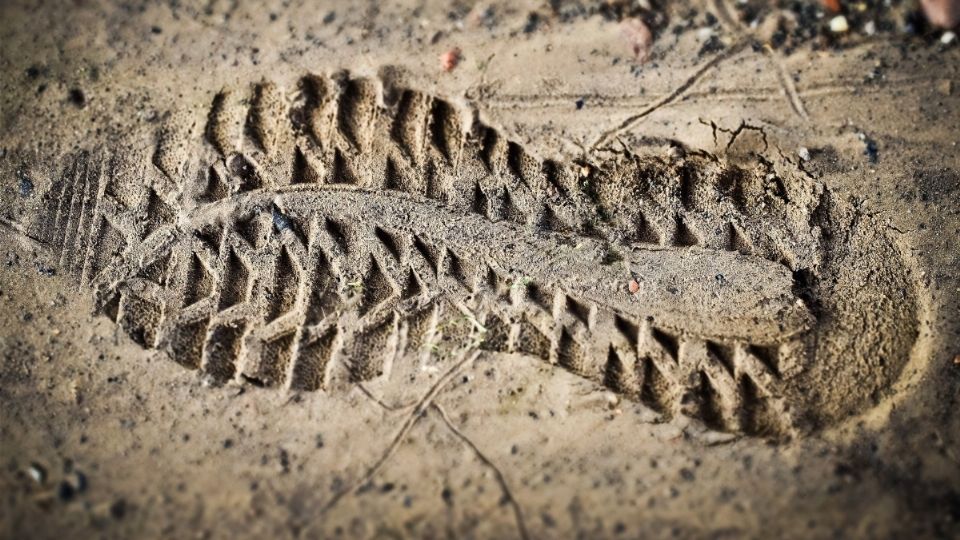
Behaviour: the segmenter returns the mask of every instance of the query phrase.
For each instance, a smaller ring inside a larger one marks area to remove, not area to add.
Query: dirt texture
[[[325,2],[3,3],[0,7],[0,253],[0,537],[567,538],[954,537],[960,533],[960,316],[959,44],[953,34],[929,27],[912,1],[844,3],[836,14],[819,2]]]

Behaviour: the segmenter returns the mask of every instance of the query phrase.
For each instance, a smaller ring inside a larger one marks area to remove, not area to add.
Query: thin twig
[[[774,51],[769,44],[765,44],[763,48],[772,63],[777,70],[777,74],[778,80],[783,89],[794,112],[806,121],[809,117],[802,100],[797,90],[793,80],[790,74],[782,60]]]
[[[382,455],[367,471],[364,475],[347,487],[338,492],[320,511],[321,515],[329,511],[345,496],[355,492],[370,481],[396,451],[405,437],[430,405],[432,400],[446,384],[450,382],[461,369],[479,356],[480,351],[474,351],[452,366],[424,395],[416,405],[414,409],[406,418],[400,429]]]
[[[355,385],[369,398],[382,408],[389,412],[397,412],[409,409],[416,406],[418,402],[413,402],[397,405],[392,405],[385,402],[372,393],[372,392],[361,383]]]
[[[780,55],[777,54],[769,44],[764,44],[763,51],[775,68],[778,82],[786,96],[791,107],[798,116],[805,120],[809,118],[803,102],[790,74]],[[714,5],[722,23],[742,39],[751,39],[754,35],[731,15],[731,11],[726,0],[715,0]]]
[[[748,39],[742,39],[704,64],[692,75],[670,93],[638,113],[629,117],[614,128],[605,131],[591,147],[591,150],[595,150],[613,136],[631,127],[660,108],[671,103],[680,97],[709,71],[724,61],[737,54],[752,41]]]
[[[516,520],[519,533],[522,539],[527,540],[529,537],[524,521],[522,509],[519,503],[511,491],[501,470],[461,431],[455,426],[442,406],[435,402],[430,404],[438,413],[448,428],[469,447],[481,461],[493,471],[507,501],[512,507]]]

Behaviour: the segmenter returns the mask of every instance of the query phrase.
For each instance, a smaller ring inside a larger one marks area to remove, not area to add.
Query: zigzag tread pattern
[[[609,388],[670,417],[683,413],[718,430],[779,436],[794,424],[785,384],[808,363],[815,319],[794,289],[793,271],[822,266],[822,245],[809,211],[792,202],[801,187],[782,183],[766,163],[748,171],[705,156],[689,156],[677,162],[626,155],[602,163],[541,161],[453,102],[386,82],[338,73],[328,77],[308,74],[289,94],[268,81],[216,93],[200,129],[184,133],[163,129],[153,155],[97,159],[85,154],[74,159],[50,198],[51,224],[44,240],[61,248],[61,264],[95,289],[100,309],[142,346],[166,351],[176,362],[220,383],[232,380],[307,391],[389,376],[399,361],[412,358],[421,365],[465,347],[533,356]]]

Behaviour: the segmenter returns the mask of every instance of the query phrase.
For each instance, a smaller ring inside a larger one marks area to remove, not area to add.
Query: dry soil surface
[[[4,2],[0,7],[0,412],[0,536],[14,538],[103,537],[485,538],[956,537],[960,532],[960,153],[960,49],[955,38],[926,26],[911,2],[864,2],[845,5],[846,30],[817,2],[304,2],[210,2]]]

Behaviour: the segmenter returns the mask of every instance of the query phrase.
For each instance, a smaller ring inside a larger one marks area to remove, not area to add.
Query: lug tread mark
[[[746,326],[720,335],[670,317],[665,294],[700,294],[704,303],[726,285],[720,272],[705,292],[645,290],[632,297],[624,290],[638,253],[675,262],[686,256],[763,269],[818,270],[827,266],[824,210],[795,205],[797,186],[783,180],[764,162],[751,171],[693,154],[671,163],[654,158],[618,157],[595,164],[541,160],[452,101],[403,88],[381,92],[378,81],[340,73],[330,77],[311,75],[301,78],[291,104],[269,80],[240,91],[224,89],[214,97],[204,120],[188,123],[178,116],[160,130],[152,156],[138,156],[145,183],[123,180],[135,169],[81,153],[68,163],[46,200],[48,228],[40,236],[59,250],[61,266],[94,287],[100,309],[144,347],[164,347],[176,361],[219,382],[238,379],[301,391],[335,387],[341,376],[352,382],[389,375],[395,360],[410,352],[429,358],[435,348],[472,345],[491,351],[523,353],[559,366],[654,408],[666,417],[687,413],[716,429],[776,435],[793,427],[784,388],[815,359],[809,324],[786,321],[770,335]],[[565,272],[590,280],[589,270],[559,266],[556,274],[525,275],[530,261],[502,263],[512,253],[540,253],[562,263],[563,246],[582,244],[626,252],[624,257],[607,257],[590,271],[623,268],[615,289],[600,281],[579,287]],[[392,198],[390,204],[373,201],[362,216],[319,204],[334,191],[341,197]],[[434,214],[448,216],[447,228],[424,228],[418,218]],[[462,229],[483,238],[484,246],[455,241]],[[721,308],[732,327],[752,314]],[[377,215],[402,203],[407,209],[401,218]],[[193,125],[203,130],[199,146],[191,141]],[[677,273],[681,286],[705,287]],[[785,303],[784,311],[806,313]]]

